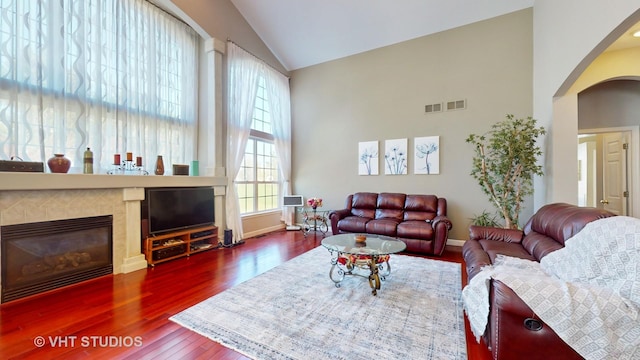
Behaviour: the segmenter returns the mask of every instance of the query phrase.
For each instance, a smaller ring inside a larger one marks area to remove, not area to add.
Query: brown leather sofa
[[[589,222],[615,215],[601,209],[581,207],[562,203],[554,203],[540,208],[527,223],[522,231],[476,226],[470,226],[470,238],[463,246],[462,252],[469,280],[479,272],[483,266],[492,264],[498,254],[538,261],[548,254],[563,247],[565,241],[577,233]],[[490,311],[486,330],[483,337],[492,354],[494,359],[581,359],[581,356],[556,335],[511,289],[498,280],[490,280]]]
[[[451,222],[446,216],[446,199],[437,197],[433,195],[409,195],[401,193],[380,193],[361,192],[348,195],[345,209],[333,211],[329,213],[333,234],[346,233],[365,233],[383,235],[397,238],[405,242],[407,246],[405,251],[440,256],[444,250],[448,236],[448,232],[452,226]]]

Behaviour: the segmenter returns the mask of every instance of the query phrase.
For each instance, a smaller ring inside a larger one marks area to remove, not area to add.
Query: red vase
[[[47,164],[52,173],[67,173],[69,169],[71,164],[70,160],[65,157],[64,158],[64,154],[54,154],[54,157],[50,158],[47,162]]]

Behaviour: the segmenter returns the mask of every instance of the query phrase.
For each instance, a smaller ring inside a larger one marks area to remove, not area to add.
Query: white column
[[[225,209],[226,187],[224,186],[214,186],[214,196],[215,218],[215,224],[218,228],[218,237],[220,241],[222,241],[222,237],[226,228],[226,218],[224,210]]]
[[[200,92],[200,111],[198,147],[198,159],[200,159],[201,175],[210,176],[225,176],[224,149],[226,145],[223,110],[223,55],[226,49],[226,42],[214,38],[210,38],[204,41],[204,56],[202,60]],[[219,229],[219,237],[223,235],[222,231],[226,228],[225,205],[226,188],[222,186],[214,186],[215,198],[215,209],[216,225]]]
[[[126,273],[146,268],[147,264],[144,254],[141,253],[142,244],[141,233],[141,203],[145,195],[144,188],[123,188],[123,200],[125,203],[125,228],[126,250],[121,269],[119,272]],[[114,273],[118,273],[117,269],[114,269]]]
[[[551,149],[550,156],[552,167],[545,175],[550,183],[548,189],[551,189],[549,202],[564,202],[572,204],[577,204],[578,198],[578,183],[577,179],[578,165],[577,157],[578,101],[577,94],[568,94],[564,96],[554,98],[553,103],[553,122],[550,130],[551,140]]]
[[[198,154],[200,162],[200,174],[206,176],[224,176],[224,168],[223,151],[225,143],[223,128],[223,99],[222,94],[223,90],[222,75],[222,58],[226,47],[226,43],[211,37],[203,42],[204,49],[200,72],[201,75],[199,105]]]

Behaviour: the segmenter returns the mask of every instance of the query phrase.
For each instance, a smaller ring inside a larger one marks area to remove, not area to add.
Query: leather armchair
[[[522,231],[478,226],[470,226],[469,233],[470,238],[463,246],[462,252],[469,280],[481,271],[482,266],[493,264],[496,257],[500,254],[539,262],[546,255],[563,247],[566,240],[577,234],[588,222],[615,215],[601,209],[581,207],[568,204],[558,203],[547,205],[538,210],[527,223]],[[483,337],[492,354],[494,359],[582,359],[579,355],[570,347],[547,325],[508,287],[499,281],[491,280],[489,295],[490,311],[487,327]]]

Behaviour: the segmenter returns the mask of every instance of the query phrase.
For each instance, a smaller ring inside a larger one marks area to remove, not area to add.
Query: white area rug
[[[254,359],[467,359],[461,296],[461,264],[393,254],[390,261],[392,273],[382,284],[377,296],[372,296],[367,279],[355,276],[347,276],[338,289],[329,278],[330,253],[322,247],[318,247],[271,270],[208,299],[171,317],[172,321]]]

